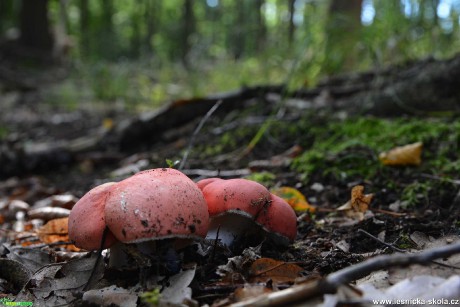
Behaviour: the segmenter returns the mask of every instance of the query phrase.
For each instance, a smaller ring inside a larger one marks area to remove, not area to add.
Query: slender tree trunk
[[[294,19],[295,9],[295,0],[289,0],[289,19],[288,38],[288,42],[291,47],[292,44],[294,39],[295,29]]]
[[[157,7],[160,3],[160,1],[152,0],[146,0],[145,5],[145,15],[144,15],[146,26],[146,33],[144,45],[145,45],[145,51],[150,55],[153,51],[153,47],[152,43],[153,37],[155,33],[155,24],[156,16],[158,16],[158,14],[156,14],[157,8]]]
[[[326,73],[331,74],[350,69],[358,59],[357,50],[357,44],[359,40],[361,27],[361,20],[362,0],[332,0],[329,7],[329,19],[326,27],[327,39],[325,54],[325,58],[324,69]]]
[[[188,57],[191,47],[191,36],[194,32],[195,28],[195,18],[193,10],[193,0],[184,0],[183,11],[183,18],[182,41],[181,60],[186,67],[189,67],[189,61]]]
[[[141,9],[144,7],[140,5],[139,6],[135,6],[133,11],[131,15],[131,24],[132,32],[131,41],[130,52],[133,57],[139,57],[139,56],[141,52],[141,26],[140,28],[141,20]]]
[[[235,1],[236,7],[236,13],[237,15],[235,20],[234,31],[235,31],[234,36],[234,43],[233,41],[234,49],[234,55],[235,59],[240,59],[243,55],[245,51],[246,46],[245,19],[245,0],[239,0]]]
[[[263,0],[257,0],[255,1],[256,5],[255,9],[256,11],[256,20],[257,28],[255,32],[256,37],[255,41],[257,42],[256,50],[260,52],[260,51],[264,49],[266,40],[266,28],[264,16],[262,12],[263,6],[265,1]]]
[[[59,12],[57,20],[54,25],[54,39],[53,54],[54,58],[60,61],[63,61],[69,53],[73,45],[68,35],[68,24],[69,26],[68,19],[67,10],[68,0],[59,0]]]
[[[8,25],[7,19],[11,18],[11,16],[14,16],[13,9],[13,5],[12,0],[1,0],[0,3],[0,33],[5,33],[3,32],[7,29]]]
[[[116,45],[115,40],[116,38],[114,32],[113,26],[113,22],[112,18],[113,18],[114,11],[113,7],[114,5],[112,0],[102,0],[102,13],[101,17],[102,27],[100,32],[98,36],[100,36],[99,44],[99,49],[104,57],[108,58],[112,58],[116,56],[115,49]]]
[[[79,4],[80,16],[79,24],[80,28],[80,49],[83,56],[88,56],[90,53],[91,48],[90,41],[89,32],[90,14],[88,4],[88,0],[80,0]]]
[[[48,15],[48,0],[23,0],[20,15],[20,42],[23,46],[40,51],[46,56],[52,56],[53,40],[50,30]]]

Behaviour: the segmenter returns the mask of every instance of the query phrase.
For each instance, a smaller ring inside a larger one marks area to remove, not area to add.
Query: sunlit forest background
[[[183,97],[201,96],[258,84],[286,84],[294,88],[315,86],[322,78],[339,73],[385,68],[390,64],[398,64],[426,57],[447,58],[459,51],[460,0],[287,0],[167,0],[98,0],[0,0],[0,29],[3,45],[10,43],[19,46],[14,52],[35,56],[30,60],[21,62],[21,69],[34,69],[36,64],[33,59],[38,55],[50,56],[54,63],[68,68],[67,76],[43,95],[48,102],[72,108],[87,102],[107,102],[119,104],[131,111],[153,108],[166,101]]]

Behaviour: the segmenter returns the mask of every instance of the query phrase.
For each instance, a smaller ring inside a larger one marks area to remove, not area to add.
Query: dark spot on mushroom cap
[[[167,230],[167,232],[169,235],[173,233],[172,232],[171,230]]]
[[[145,227],[148,227],[148,221],[146,220],[141,220],[141,224]]]
[[[122,232],[123,236],[126,237],[126,232],[124,228],[123,227]]]
[[[196,226],[193,224],[189,225],[188,227],[191,232],[191,233],[195,233],[196,229]]]

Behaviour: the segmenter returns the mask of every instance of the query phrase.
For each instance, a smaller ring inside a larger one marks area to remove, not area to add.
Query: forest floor
[[[0,131],[3,160],[34,165],[21,171],[11,171],[0,180],[0,205],[1,259],[15,259],[25,271],[42,273],[28,276],[27,282],[0,269],[0,291],[2,298],[34,302],[38,305],[65,303],[82,304],[81,297],[74,291],[58,291],[43,282],[46,276],[58,282],[62,278],[61,290],[69,285],[65,275],[79,270],[71,267],[57,275],[42,269],[56,263],[63,263],[84,253],[49,244],[43,233],[35,223],[39,220],[43,223],[66,215],[57,210],[33,215],[32,211],[44,207],[69,208],[92,187],[107,181],[118,181],[144,169],[166,167],[189,154],[183,171],[195,181],[208,177],[246,178],[260,182],[270,189],[285,187],[296,189],[300,194],[284,193],[293,203],[302,201],[302,194],[315,209],[311,212],[299,205],[295,207],[298,218],[297,237],[289,246],[279,247],[265,240],[258,248],[243,243],[232,251],[212,246],[215,252],[200,254],[187,250],[182,265],[190,268],[194,262],[194,277],[184,286],[192,289],[192,299],[199,304],[221,306],[323,277],[377,255],[422,249],[436,240],[458,241],[460,204],[460,125],[457,115],[389,118],[355,115],[351,112],[312,108],[308,101],[272,93],[246,98],[242,106],[222,112],[217,111],[206,120],[202,129],[194,134],[195,129],[203,118],[202,114],[179,126],[163,130],[157,140],[136,140],[130,148],[121,150],[112,137],[125,122],[137,115],[127,115],[122,111],[96,107],[68,110],[40,102],[40,93],[9,91],[3,93]],[[140,293],[145,293],[143,303],[152,302],[159,298],[154,286],[139,288],[139,271],[107,269],[101,277],[97,287],[115,285],[129,290],[127,296],[136,300]],[[72,156],[53,154],[54,163],[45,156],[44,163],[29,160],[43,158],[50,148],[70,139],[87,138],[106,130],[103,146],[96,146]],[[420,164],[415,153],[402,153],[404,162],[395,166],[384,165],[378,156],[393,147],[422,142]],[[346,213],[336,209],[350,201],[352,188],[362,184],[365,193],[373,193],[373,198],[364,209]],[[277,263],[261,263],[265,268],[257,270],[253,265],[257,259],[273,259]],[[390,284],[405,279],[394,272],[389,276]],[[218,269],[239,255],[242,262]],[[25,149],[35,148],[28,161],[21,160],[25,155]],[[459,275],[458,263],[451,264],[450,273]],[[55,195],[67,195],[65,201],[58,201]],[[83,285],[79,284],[72,290],[81,290]],[[193,134],[195,141],[188,146]],[[251,249],[256,255],[247,256]],[[90,276],[86,273],[79,282]]]

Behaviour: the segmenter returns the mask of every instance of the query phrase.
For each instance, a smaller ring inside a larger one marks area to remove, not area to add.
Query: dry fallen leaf
[[[255,283],[260,282],[266,282],[269,280],[276,284],[279,283],[293,283],[298,276],[299,278],[299,273],[303,271],[303,268],[295,264],[276,260],[269,258],[261,258],[254,261],[251,266],[249,271],[251,276],[250,281]]]
[[[374,194],[364,194],[364,187],[360,185],[352,187],[351,195],[351,199],[343,205],[338,208],[337,207],[337,211],[342,211],[349,217],[356,218],[359,220],[364,220],[364,213],[368,210]]]
[[[67,217],[63,218],[55,219],[49,221],[45,225],[38,229],[37,234],[41,242],[48,244],[59,242],[69,242],[68,231],[68,218]],[[79,251],[80,249],[71,244],[65,246],[67,249],[73,251]]]
[[[423,146],[423,142],[415,142],[417,143],[409,144],[404,146],[396,147],[386,152],[380,153],[379,158],[381,162],[385,165],[395,166],[416,165],[420,165],[421,161],[421,155]]]
[[[269,288],[264,285],[258,284],[245,284],[244,287],[237,288],[234,292],[234,296],[237,302],[238,301],[243,301],[254,297],[260,295],[273,292],[273,290]]]
[[[297,212],[302,212],[306,211],[315,212],[316,208],[310,204],[308,202],[305,197],[301,192],[294,188],[290,187],[280,187],[271,190],[271,194],[272,193],[282,198]]]

